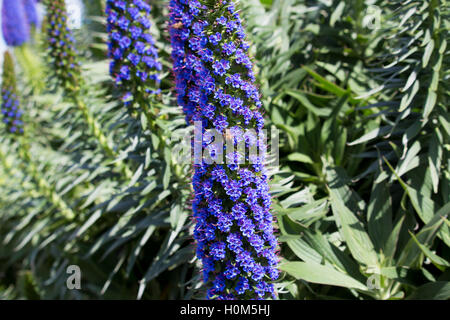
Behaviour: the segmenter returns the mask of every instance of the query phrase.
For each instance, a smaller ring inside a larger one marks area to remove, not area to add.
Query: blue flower
[[[223,76],[230,67],[230,62],[224,59],[219,60],[221,61],[215,61],[212,65],[213,71],[214,69],[214,74],[221,76]]]
[[[223,50],[224,53],[228,56],[232,55],[236,50],[235,44],[233,42],[230,42],[226,43],[222,46]]]
[[[120,72],[119,75],[122,80],[129,80],[130,78],[130,71],[128,66],[126,65],[125,65],[120,68]]]
[[[227,263],[227,265],[225,269],[224,274],[227,279],[233,279],[237,277],[240,273],[240,272],[239,268],[235,265],[230,264],[232,263]]]
[[[242,295],[248,290],[250,289],[249,281],[247,278],[241,277],[240,277],[238,282],[235,288],[237,294]]]
[[[225,256],[226,250],[225,252],[226,244],[223,242],[214,242],[210,247],[210,253],[211,257],[215,260],[221,260],[225,258]]]
[[[131,41],[129,37],[125,36],[124,36],[120,38],[119,43],[118,43],[120,48],[123,50],[124,50],[130,47],[131,43]]]
[[[138,39],[142,33],[143,32],[141,28],[136,26],[132,26],[130,29],[131,35],[133,39]]]
[[[122,16],[121,16],[118,21],[117,24],[122,30],[127,31],[128,31],[128,27],[130,23],[130,22],[126,17]]]
[[[132,62],[132,64],[135,66],[139,64],[141,58],[140,57],[140,56],[133,53],[131,53],[128,55],[128,59]],[[139,70],[138,72],[140,72]]]

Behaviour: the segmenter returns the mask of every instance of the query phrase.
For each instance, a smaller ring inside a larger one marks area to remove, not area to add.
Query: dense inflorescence
[[[47,0],[43,1],[46,6],[47,12],[46,20],[47,44],[48,45],[47,54],[51,68],[59,82],[68,92],[75,92],[79,90],[80,72],[80,67],[76,57],[75,40],[73,37],[72,32],[68,26],[68,22],[66,8],[64,0]]]
[[[19,46],[25,43],[29,40],[30,34],[30,30],[25,11],[22,1],[14,0],[3,0],[2,13],[2,27],[3,37],[5,41],[8,46]]]
[[[27,20],[29,25],[34,27],[38,26],[39,22],[39,20],[36,5],[37,0],[22,0],[24,7]]]
[[[127,105],[134,103],[144,103],[150,94],[159,94],[159,72],[162,68],[161,64],[158,60],[158,52],[154,45],[154,40],[150,32],[151,25],[150,18],[150,13],[151,9],[150,5],[141,0],[107,0],[106,6],[107,22],[107,30],[109,34],[108,51],[108,55],[112,60],[110,64],[110,73],[121,92],[123,102]]]
[[[1,92],[2,96],[1,108],[1,112],[3,116],[3,121],[7,128],[7,132],[15,134],[19,134],[23,133],[23,129],[22,112],[19,108],[19,100],[17,95],[16,86],[16,81],[15,76],[14,65],[12,57],[7,50],[4,55],[3,67],[2,80]]]
[[[203,162],[194,165],[193,187],[195,192],[193,207],[193,215],[196,223],[194,237],[197,243],[197,257],[202,260],[204,281],[208,283],[207,298],[212,299],[262,299],[276,296],[272,281],[278,278],[277,240],[274,234],[267,174],[264,165],[264,155],[252,156],[248,153],[217,148],[206,130],[213,129],[232,138],[235,146],[244,141],[246,148],[257,146],[260,150],[265,147],[258,138],[264,127],[259,91],[254,83],[253,64],[248,55],[248,45],[239,15],[231,1],[171,0],[170,5],[170,30],[176,87],[179,104],[183,107],[188,122],[202,122],[202,144],[217,159],[220,154],[227,154],[226,164]]]

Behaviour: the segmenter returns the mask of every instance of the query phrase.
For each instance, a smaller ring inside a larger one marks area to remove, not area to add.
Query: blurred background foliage
[[[448,216],[450,212],[449,131],[449,10],[445,0],[406,1],[266,0],[240,0],[239,4],[251,44],[268,126],[280,129],[280,166],[272,170],[271,187],[279,237],[282,276],[276,285],[281,299],[450,299],[450,233]],[[26,60],[18,59],[19,83],[29,146],[29,157],[24,156],[20,143],[2,135],[0,141],[0,299],[200,299],[204,297],[198,263],[194,256],[195,247],[190,235],[191,167],[175,162],[178,138],[187,134],[183,115],[174,98],[167,25],[168,1],[152,0],[153,32],[164,68],[161,95],[148,103],[149,114],[130,115],[118,101],[107,69],[103,1],[85,1],[84,27],[76,33],[83,71],[83,96],[88,108],[113,148],[112,154],[105,153],[91,132],[82,114],[42,70],[41,85],[37,84]],[[77,264],[82,270],[82,290],[68,290],[66,267]],[[45,62],[45,52],[37,36],[33,49]],[[76,214],[73,220],[62,214],[61,201]]]

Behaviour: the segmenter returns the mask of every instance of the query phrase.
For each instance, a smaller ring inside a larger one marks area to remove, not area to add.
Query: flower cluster
[[[194,234],[197,244],[197,257],[202,260],[204,281],[209,285],[207,297],[211,299],[263,299],[276,296],[271,281],[278,278],[277,240],[273,228],[273,217],[270,211],[271,201],[263,155],[253,156],[232,151],[228,155],[226,164],[208,164],[204,161],[194,165],[193,187],[195,194],[193,205],[193,213],[196,223]],[[231,1],[170,0],[170,31],[178,102],[183,107],[188,122],[201,122],[203,129],[203,146],[208,148],[213,143],[205,130],[214,129],[233,138],[235,145],[244,140],[246,147],[264,147],[257,137],[243,133],[252,129],[259,137],[264,125],[259,94],[252,69],[253,65],[248,55],[249,46],[245,40],[245,35],[239,15]]]
[[[19,108],[19,101],[16,90],[16,83],[15,76],[13,59],[7,50],[4,55],[3,68],[2,80],[1,93],[2,95],[1,112],[3,116],[3,121],[5,124],[9,133],[18,134],[23,133],[23,129],[22,112]]]
[[[34,27],[38,26],[39,22],[39,20],[36,5],[37,0],[22,0],[24,7],[27,20],[29,25]]]
[[[25,43],[29,40],[30,34],[30,30],[25,10],[23,4],[21,0],[3,0],[2,13],[2,30],[5,41],[8,46],[19,46]]]
[[[161,64],[158,60],[158,52],[154,45],[154,40],[150,32],[151,22],[150,17],[151,6],[142,0],[107,0],[106,8],[107,20],[107,30],[109,34],[108,51],[109,56],[112,60],[110,64],[110,72],[116,84],[120,89],[122,93],[122,100],[128,106],[134,102],[143,103],[150,94],[158,94],[159,90],[155,89],[160,85],[159,72],[162,68]]]
[[[67,90],[71,92],[75,92],[79,89],[80,73],[80,67],[76,57],[75,40],[69,27],[66,8],[64,0],[45,0],[47,12],[46,21],[47,43],[48,46],[47,53],[51,67],[61,85]]]

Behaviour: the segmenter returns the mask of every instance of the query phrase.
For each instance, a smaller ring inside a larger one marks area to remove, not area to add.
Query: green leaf
[[[378,183],[374,182],[367,209],[367,215],[368,231],[371,239],[373,240],[375,248],[378,250],[385,247],[385,245],[392,231],[392,199],[389,190],[389,186],[385,180]],[[380,174],[387,176],[384,172]]]
[[[429,249],[425,246],[420,243],[412,232],[409,232],[411,236],[422,251],[436,266],[441,267],[450,267],[450,264],[444,259],[440,257],[434,253]]]
[[[415,235],[415,239],[410,239],[406,245],[403,249],[400,256],[398,260],[398,264],[403,266],[414,267],[421,267],[422,259],[421,258],[422,251],[416,243],[416,239],[423,245],[427,246],[431,246],[432,242],[436,238],[439,228],[442,226],[443,222],[441,214],[438,211],[438,214],[435,214],[431,220]],[[448,209],[450,209],[450,202],[448,205]]]
[[[311,158],[311,157],[305,154],[299,153],[300,152],[296,152],[288,155],[288,160],[293,161],[301,162],[303,163],[314,164],[314,162]]]
[[[334,167],[326,166],[326,178],[328,182],[330,188],[334,190],[339,196],[350,210],[360,216],[366,211],[366,204],[355,191],[348,186],[352,183],[345,170],[339,167]]]
[[[164,152],[165,168],[163,178],[163,188],[166,189],[168,188],[170,182],[171,174],[171,159],[172,155],[171,154],[171,150],[168,148],[164,148]]]
[[[128,185],[128,187],[130,187],[134,186],[141,176],[143,172],[144,166],[144,164],[141,164],[137,170],[136,170],[131,179]]]
[[[378,127],[369,132],[358,139],[347,144],[351,146],[371,141],[372,140],[387,133],[391,130],[391,126],[386,126],[382,127]]]
[[[406,184],[401,178],[391,165],[387,159],[383,157],[385,162],[393,173],[406,193],[410,199],[413,206],[420,218],[426,223],[427,223],[432,219],[434,210],[435,203],[428,197]]]
[[[309,68],[305,66],[302,68],[305,69],[314,79],[318,81],[322,88],[327,91],[334,94],[339,97],[345,96],[348,92],[344,89],[338,86],[320,75],[316,72]]]
[[[389,236],[384,247],[383,248],[385,256],[393,260],[393,259],[398,247],[400,237],[400,233],[402,229],[405,218],[405,215],[402,215],[396,224]]]
[[[428,163],[430,168],[430,172],[433,185],[433,189],[434,193],[438,193],[439,180],[441,168],[441,162],[443,154],[443,150],[442,146],[443,140],[442,136],[439,130],[435,128],[435,131],[430,140],[429,144],[428,159]]]
[[[297,257],[304,261],[309,262],[322,263],[323,259],[321,255],[315,250],[308,245],[305,241],[300,238],[293,240],[289,240],[286,242],[289,247],[294,253]]]
[[[396,281],[405,284],[413,286],[418,282],[430,281],[422,274],[420,270],[408,268],[409,267],[381,267],[380,274],[385,277]]]
[[[428,92],[427,99],[426,99],[423,111],[423,116],[426,120],[428,118],[434,107],[437,101],[437,93],[433,91],[429,90]]]
[[[280,265],[280,270],[284,271],[296,278],[309,282],[342,287],[362,290],[367,292],[368,288],[360,282],[349,276],[334,269],[334,268],[311,262],[288,262]]]
[[[343,1],[342,0],[334,10],[330,18],[330,26],[333,28],[337,20],[341,19],[341,17],[345,7],[345,2]]]
[[[327,198],[324,198],[307,204],[299,208],[290,208],[287,213],[291,219],[302,221],[306,221],[324,216],[328,211]]]
[[[419,157],[416,155],[420,152],[421,148],[419,141],[417,141],[413,143],[413,144],[408,150],[404,158],[400,160],[398,166],[397,164],[396,172],[398,177],[402,176],[406,173],[419,166]]]
[[[374,267],[378,266],[378,258],[371,240],[363,225],[355,215],[345,206],[345,202],[338,191],[334,188],[330,186],[329,191],[333,214],[339,224],[339,229],[343,239],[346,243],[350,251],[355,259],[368,267]]]
[[[400,103],[400,106],[398,111],[401,112],[405,110],[405,109],[409,107],[415,96],[419,90],[420,85],[419,80],[416,80],[413,85],[411,89],[409,89],[407,94],[404,95]]]
[[[136,244],[132,251],[131,255],[129,257],[126,273],[129,275],[131,273],[132,269],[135,264],[136,260],[140,253],[142,249],[148,241],[156,229],[156,225],[152,225],[148,227],[143,235],[140,239]]]
[[[426,46],[422,60],[422,66],[424,69],[428,65],[431,55],[432,55],[435,44],[435,43],[433,39],[431,39]]]
[[[286,90],[285,93],[291,96],[300,102],[301,105],[314,114],[319,117],[326,117],[330,115],[332,111],[331,109],[325,108],[318,108],[310,102],[308,98],[301,91],[297,90]]]
[[[428,283],[417,288],[411,295],[406,298],[409,300],[446,300],[450,299],[450,282],[446,281],[438,281],[436,282]]]

